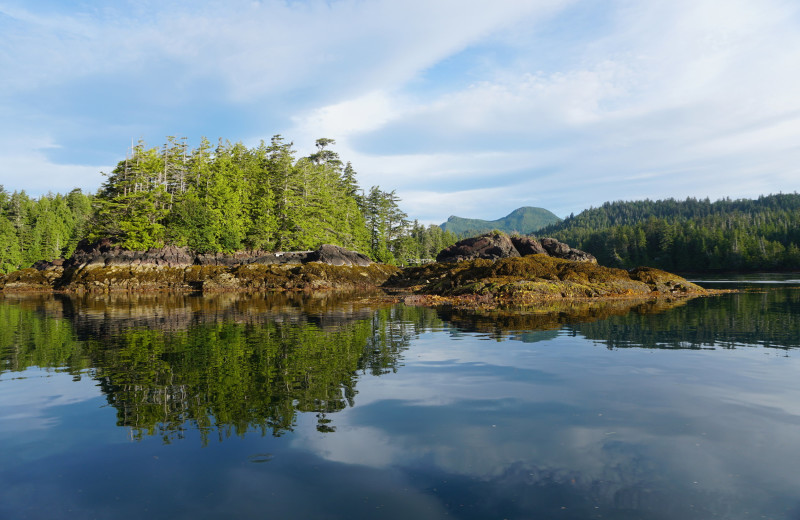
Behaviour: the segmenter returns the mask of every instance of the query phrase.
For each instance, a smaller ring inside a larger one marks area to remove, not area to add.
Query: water
[[[343,297],[145,295],[103,298],[28,295],[0,297],[0,518],[238,518],[689,519],[800,519],[800,289],[789,284],[760,284],[748,279],[748,292],[677,302],[555,305],[538,309],[473,312],[383,304]]]

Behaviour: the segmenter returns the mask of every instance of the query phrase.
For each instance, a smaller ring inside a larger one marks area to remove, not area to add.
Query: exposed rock
[[[665,294],[671,294],[692,292],[697,290],[698,286],[682,278],[668,272],[654,268],[646,267],[638,267],[628,271],[630,278],[647,284],[654,291]]]
[[[569,260],[582,262],[597,263],[596,258],[592,255],[583,251],[574,248],[553,238],[543,238],[539,241],[549,256]]]
[[[434,263],[401,271],[390,278],[385,285],[419,294],[453,297],[478,298],[483,302],[506,302],[522,304],[554,299],[617,298],[664,296],[686,296],[708,294],[704,289],[676,275],[650,268],[638,268],[630,271],[604,267],[588,262],[575,262],[539,254],[522,257],[512,257],[491,261],[480,259],[470,260],[457,263]]]
[[[70,259],[36,263],[35,267],[0,276],[0,289],[11,291],[38,291],[55,289],[69,291],[103,291],[201,290],[206,291],[251,290],[349,289],[380,286],[398,268],[374,263],[365,255],[332,245],[324,245],[315,251],[276,252],[256,251],[243,251],[231,254],[197,254],[184,247],[169,246],[142,251],[130,251],[117,246],[108,238],[92,243],[82,241]]]
[[[510,238],[514,246],[522,257],[533,254],[548,254],[547,250],[542,246],[541,242],[529,236],[511,236]]]
[[[65,270],[63,276],[50,287],[69,292],[140,292],[172,290],[185,291],[190,290],[207,292],[230,291],[286,291],[324,289],[342,289],[346,290],[376,288],[398,270],[397,267],[374,263],[367,266],[341,265],[336,266],[317,262],[309,262],[302,265],[274,265],[250,264],[231,267],[219,265],[194,265],[183,268],[148,265],[110,266],[90,266],[85,268]]]
[[[174,268],[183,268],[194,265],[207,266],[213,265],[231,267],[254,264],[267,265],[298,265],[310,262],[319,262],[335,265],[351,265],[366,266],[372,263],[367,256],[335,245],[325,244],[313,251],[270,252],[259,250],[246,250],[229,254],[223,253],[194,253],[186,247],[167,246],[143,251],[130,251],[114,245],[110,239],[103,239],[93,243],[82,241],[68,260],[57,260],[53,262],[41,262],[36,267],[41,270],[54,267],[61,261],[65,268],[82,268],[94,266],[119,266],[150,265]]]
[[[337,246],[328,244],[324,244],[318,249],[310,253],[307,257],[306,262],[320,262],[331,265],[338,266],[345,265],[368,266],[373,262],[365,255]]]
[[[52,269],[64,268],[63,267],[65,260],[61,258],[50,261],[46,261],[42,260],[38,261],[33,264],[32,268],[36,269],[40,271]]]
[[[490,233],[481,236],[464,239],[449,247],[441,251],[436,258],[436,262],[455,262],[474,259],[482,259],[495,260],[500,258],[515,257],[521,256],[514,246],[510,238],[506,235],[502,233]]]
[[[596,263],[596,259],[590,254],[572,247],[553,238],[543,238],[538,240],[529,236],[514,236],[510,237],[501,233],[492,233],[462,240],[440,252],[436,257],[437,262],[454,262],[478,259],[488,259],[492,260],[537,254],[545,254],[552,257],[581,262]]]
[[[557,240],[553,238],[544,238],[540,241],[542,246],[545,250],[549,256],[557,257],[558,258],[562,258],[567,255],[570,251],[570,246]]]
[[[72,256],[63,263],[64,269],[83,268],[90,266],[114,266],[151,265],[175,268],[188,266],[194,264],[194,256],[187,247],[168,246],[160,248],[153,248],[146,251],[136,251],[126,250],[114,245],[110,239],[102,239],[92,243],[84,239],[80,242]]]
[[[8,292],[48,291],[52,290],[52,282],[61,275],[61,270],[47,270],[31,268],[27,268],[10,273],[0,277],[0,290]]]
[[[232,267],[235,266],[255,264],[268,265],[298,265],[307,260],[312,251],[278,252],[268,252],[260,250],[242,251],[230,254],[222,253],[214,253],[196,254],[193,262],[197,265],[219,265]]]

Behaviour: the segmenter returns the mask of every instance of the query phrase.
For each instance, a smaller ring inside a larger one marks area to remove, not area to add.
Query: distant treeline
[[[741,199],[737,200],[725,199],[714,202],[691,198],[681,201],[671,199],[656,201],[613,202],[572,215],[560,223],[540,230],[537,235],[552,236],[596,256],[600,264],[627,268],[642,265],[658,267],[666,270],[691,272],[714,271],[799,270],[800,263],[800,193],[762,196],[755,200]]]
[[[88,231],[88,224],[92,214],[92,196],[85,195],[78,188],[65,196],[49,194],[38,199],[32,199],[23,192],[8,193],[0,185],[0,275],[24,267],[29,267],[35,262],[41,260],[51,260],[73,251],[79,240],[85,236]]]
[[[197,149],[189,149],[184,139],[169,137],[163,147],[149,148],[141,142],[116,166],[95,196],[75,190],[66,196],[49,194],[33,200],[23,192],[8,193],[0,187],[0,273],[28,267],[37,261],[69,256],[80,239],[114,238],[123,248],[141,250],[170,244],[189,247],[200,252],[231,252],[244,249],[260,249],[274,251],[311,250],[326,242],[362,252],[378,261],[401,264],[435,257],[438,251],[456,241],[456,236],[434,225],[425,226],[409,221],[394,191],[387,192],[375,185],[365,192],[358,184],[352,164],[342,162],[337,154],[328,148],[335,143],[332,139],[318,139],[315,153],[298,159],[291,144],[276,134],[269,144],[262,142],[254,148],[221,140],[215,148],[204,138]]]

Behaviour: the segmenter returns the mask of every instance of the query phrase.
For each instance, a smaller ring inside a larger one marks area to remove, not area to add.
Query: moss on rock
[[[22,291],[47,291],[52,290],[52,286],[53,280],[60,276],[60,272],[54,270],[46,271],[33,268],[27,268],[10,273],[0,277],[0,290],[9,292]]]
[[[489,297],[496,300],[524,303],[547,299],[611,297],[640,297],[656,295],[704,294],[704,289],[676,275],[652,268],[638,268],[631,271],[604,267],[592,263],[571,261],[539,254],[522,257],[503,258],[494,261],[481,259],[464,261],[454,264],[436,263],[404,270],[390,278],[385,286],[408,290],[414,293],[451,297],[461,297],[471,295]]]
[[[76,269],[68,269],[55,285],[56,289],[79,292],[86,291],[97,292],[179,290],[225,291],[236,290],[277,290],[356,289],[380,286],[391,275],[397,271],[397,267],[375,264],[367,266],[333,265],[316,262],[300,265],[276,265],[250,264],[231,267],[219,265],[196,265],[185,267],[172,267],[148,264],[121,266],[102,266],[92,265]],[[49,284],[44,289],[53,288]]]

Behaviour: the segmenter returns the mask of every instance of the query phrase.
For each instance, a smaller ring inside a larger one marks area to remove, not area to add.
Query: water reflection
[[[1,305],[0,316],[7,334],[1,337],[3,370],[19,371],[31,366],[58,367],[80,378],[87,374],[96,379],[111,405],[118,410],[118,425],[130,427],[135,438],[158,433],[166,441],[183,436],[187,426],[202,431],[206,440],[213,433],[223,437],[253,429],[278,435],[293,429],[297,412],[316,412],[318,431],[335,431],[328,415],[353,404],[357,375],[367,373],[376,375],[397,370],[400,357],[416,327],[432,327],[437,317],[427,309],[379,307],[339,295],[312,298],[284,295],[253,297],[225,294],[210,298],[184,295],[146,295],[130,297],[16,297],[16,305]]]
[[[373,300],[338,294],[316,296],[223,294],[201,297],[181,294],[89,296],[78,297],[37,295],[6,297],[0,306],[2,371],[21,371],[29,367],[57,367],[72,374],[76,380],[87,375],[96,380],[117,414],[117,425],[131,428],[133,438],[158,434],[167,442],[184,436],[187,427],[202,431],[205,442],[213,434],[221,438],[254,430],[278,436],[294,428],[298,412],[315,412],[318,432],[335,432],[331,414],[354,404],[359,376],[397,371],[409,342],[423,331],[446,328],[452,336],[477,332],[495,340],[512,339],[530,343],[552,340],[561,334],[579,335],[612,348],[699,348],[756,345],[786,349],[800,346],[800,291],[766,291],[737,294],[724,299],[588,302],[553,304],[539,308],[474,311],[383,305],[376,306]]]
[[[629,300],[621,299],[597,302],[585,301],[546,302],[534,307],[513,307],[483,310],[475,310],[452,307],[439,308],[438,313],[441,319],[459,331],[486,333],[489,337],[500,340],[527,331],[558,330],[565,326],[575,323],[593,322],[619,316],[624,316],[634,313],[643,315],[652,314],[660,314],[668,310],[687,305],[688,299]]]
[[[746,291],[721,297],[699,298],[688,300],[615,301],[595,303],[582,302],[553,304],[533,309],[499,309],[483,311],[456,309],[443,309],[438,312],[442,320],[462,331],[483,333],[495,339],[513,338],[523,340],[531,335],[525,331],[558,330],[580,336],[606,345],[609,349],[634,347],[639,348],[699,349],[704,348],[733,348],[747,346],[759,346],[782,349],[800,348],[800,290],[779,290],[764,289]]]
[[[598,518],[687,519],[768,517],[798,519],[800,388],[797,383],[798,291],[780,290],[667,302],[626,301],[473,312],[386,305],[333,294],[316,300],[287,295],[193,297],[185,295],[90,298],[31,296],[0,299],[0,440],[2,444],[0,517],[144,517],[157,508],[161,516],[207,518],[229,515],[293,518]],[[23,406],[37,411],[19,422]],[[129,431],[137,442],[119,441]]]
[[[605,344],[610,348],[640,347],[649,348],[723,348],[728,349],[758,346],[785,350],[800,347],[800,290],[768,290],[737,293],[723,298],[703,298],[692,300],[685,305],[658,317],[644,313],[631,313],[601,322],[576,324],[571,329],[585,337]]]

